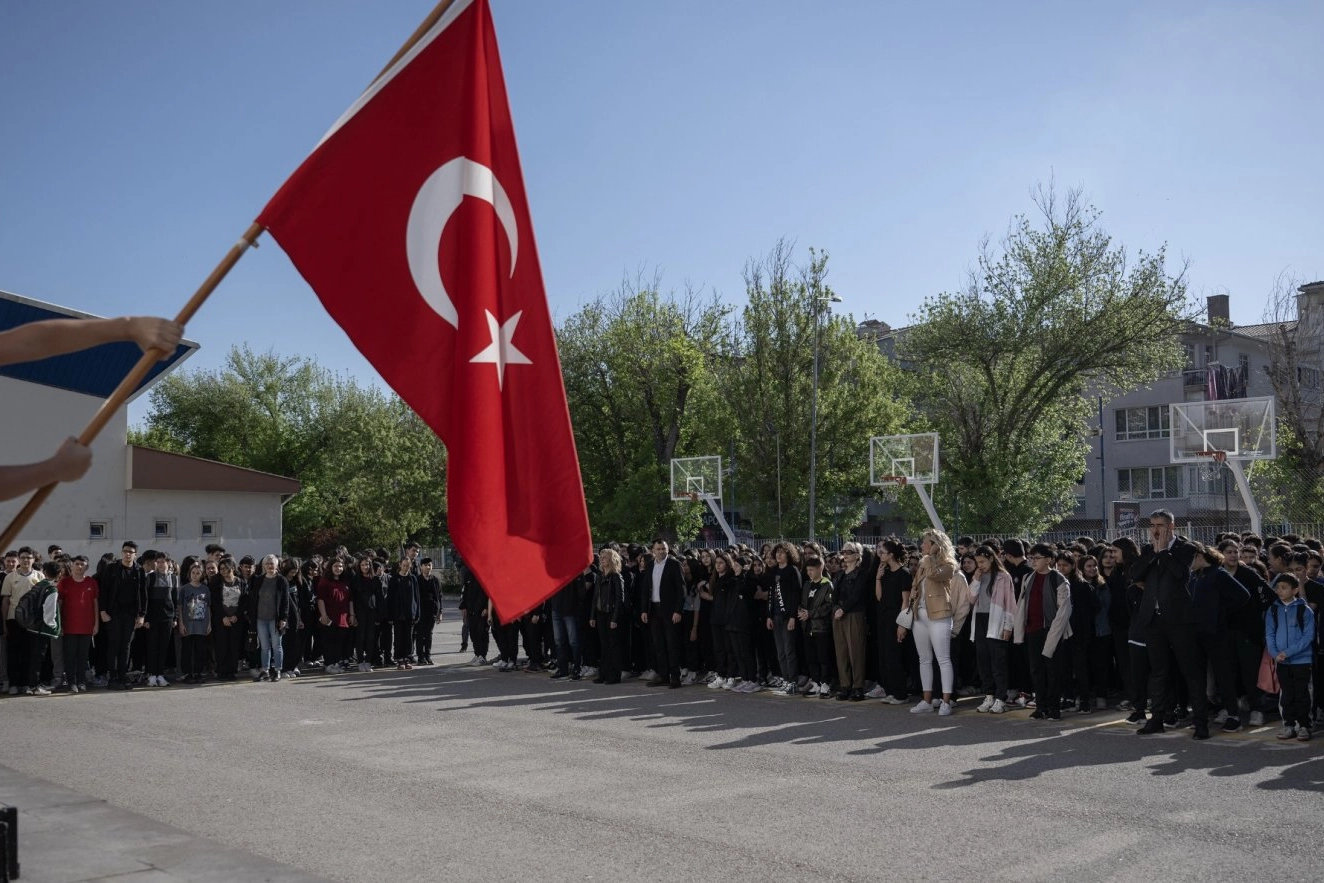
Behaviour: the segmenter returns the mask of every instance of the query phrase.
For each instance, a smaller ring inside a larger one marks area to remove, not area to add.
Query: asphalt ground
[[[963,700],[954,716],[911,715],[907,707],[688,688],[648,689],[638,680],[611,687],[465,666],[458,650],[458,623],[450,620],[437,628],[434,668],[304,678],[274,684],[232,683],[0,700],[0,759],[28,782],[46,783],[120,812],[123,825],[106,826],[105,839],[123,839],[133,827],[162,826],[220,854],[233,851],[285,873],[303,872],[338,880],[709,880],[926,880],[971,875],[981,880],[1318,879],[1324,875],[1324,742],[1278,743],[1271,727],[1195,743],[1188,729],[1139,738],[1119,713],[1067,714],[1063,722],[1033,722],[1024,710],[996,717],[973,713],[978,699]],[[23,851],[24,878],[36,879],[57,860],[48,845]],[[78,835],[93,842],[99,835],[94,824]]]

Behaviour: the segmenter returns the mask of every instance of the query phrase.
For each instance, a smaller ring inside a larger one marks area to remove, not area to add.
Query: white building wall
[[[237,558],[246,555],[257,557],[270,553],[281,553],[281,495],[273,494],[144,490],[129,490],[127,494],[126,534],[138,543],[140,550],[151,548],[164,552],[179,560],[185,555],[200,554],[208,543],[219,543]],[[213,537],[202,537],[202,521],[213,522],[220,531]],[[168,521],[170,537],[158,537],[155,530],[157,521]]]
[[[48,545],[57,544],[71,554],[85,554],[94,561],[108,551],[118,556],[123,540],[136,540],[141,551],[153,547],[177,557],[200,553],[208,542],[220,543],[237,556],[266,554],[281,551],[282,511],[279,494],[126,490],[128,484],[127,409],[119,409],[93,444],[93,466],[79,483],[59,485],[11,547],[31,546],[44,554]],[[13,465],[48,458],[65,438],[80,434],[103,400],[0,376],[0,398],[6,413],[0,424],[0,456]],[[29,499],[27,495],[0,503],[0,521],[6,526]],[[202,520],[219,522],[220,534],[214,539],[201,538]],[[156,538],[154,530],[157,519],[173,521],[171,538]],[[92,540],[89,527],[92,521],[106,524],[105,537]]]
[[[119,550],[126,516],[125,483],[127,464],[127,411],[122,408],[114,415],[92,446],[94,460],[90,470],[79,483],[59,485],[12,546],[30,545],[43,553],[53,543],[88,554]],[[65,438],[79,435],[104,400],[0,376],[0,397],[5,415],[0,421],[0,454],[9,465],[47,459]],[[0,503],[0,520],[6,526],[25,504],[29,494]],[[107,522],[107,538],[94,542],[88,538],[88,522],[94,520]]]

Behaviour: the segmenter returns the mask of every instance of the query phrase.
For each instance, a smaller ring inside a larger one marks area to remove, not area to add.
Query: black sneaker
[[[1228,717],[1223,724],[1221,728],[1223,732],[1235,732],[1241,729],[1241,724],[1240,719],[1236,717]]]
[[[1131,724],[1144,723],[1147,719],[1146,714],[1143,710],[1133,711],[1126,719],[1126,722]]]
[[[1147,735],[1163,733],[1165,729],[1164,723],[1156,717],[1152,717],[1144,726],[1137,730],[1137,735]]]
[[[1031,719],[1037,720],[1041,720],[1046,719],[1047,715],[1046,712],[1041,709],[1036,708],[1036,709],[1030,716]]]

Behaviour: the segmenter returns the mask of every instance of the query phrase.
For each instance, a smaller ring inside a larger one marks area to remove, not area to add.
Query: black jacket
[[[1095,621],[1099,611],[1099,602],[1093,588],[1085,580],[1077,578],[1070,581],[1070,589],[1072,608],[1070,620],[1073,642],[1077,647],[1095,636]]]
[[[835,607],[847,614],[865,611],[868,598],[866,591],[866,585],[872,588],[873,582],[866,583],[865,575],[861,568],[857,567],[854,571],[843,571],[838,577],[835,587]]]
[[[1197,632],[1208,635],[1215,635],[1229,627],[1231,611],[1238,610],[1250,602],[1250,595],[1247,587],[1242,585],[1222,568],[1211,565],[1191,577],[1192,610]]]
[[[803,603],[809,615],[808,626],[809,633],[815,635],[831,631],[833,615],[836,604],[837,591],[830,579],[825,576],[817,583],[807,579],[803,586]]]
[[[686,590],[679,561],[669,556],[663,563],[659,596],[660,600],[660,613],[667,617],[682,612]],[[646,605],[642,610],[651,611],[654,568],[660,566],[654,561],[650,561],[648,569],[642,574],[641,598]]]
[[[626,610],[624,577],[618,573],[603,574],[598,572],[595,577],[593,601],[594,620],[604,620],[619,624]]]
[[[283,575],[277,574],[272,578],[276,580],[276,589],[275,606],[276,614],[273,618],[274,621],[290,621],[290,590],[289,583]],[[254,574],[249,584],[249,588],[246,598],[248,620],[253,623],[258,622],[258,612],[260,601],[260,591],[266,576],[263,572]]]
[[[386,604],[381,619],[397,622],[416,622],[419,617],[419,590],[417,577],[412,573],[402,575],[395,573],[389,577],[387,584]]]
[[[458,569],[461,585],[461,596],[458,608],[470,615],[480,615],[487,609],[488,597],[483,587],[471,570],[465,565],[461,564]]]
[[[225,617],[236,616],[240,619],[229,628],[246,628],[248,604],[248,586],[240,576],[236,575],[231,586],[238,585],[239,595],[237,606],[226,608],[224,604],[225,584],[223,578],[218,574],[210,579],[208,583],[213,632],[219,634],[221,629],[227,628],[222,621]]]
[[[434,621],[441,610],[441,586],[439,578],[435,572],[426,577],[420,575],[418,579],[419,599],[419,622],[429,622]]]
[[[1133,565],[1129,575],[1132,581],[1143,584],[1144,590],[1136,616],[1142,628],[1148,627],[1154,620],[1156,609],[1160,612],[1163,620],[1172,623],[1190,624],[1194,622],[1188,585],[1190,573],[1190,565],[1195,553],[1194,547],[1183,537],[1177,536],[1169,549],[1156,551],[1150,543],[1142,548],[1141,555]]]
[[[113,561],[106,566],[99,580],[99,602],[101,610],[112,615],[131,615],[137,617],[145,617],[148,604],[147,576],[142,567],[136,564],[130,568],[125,568],[121,561]]]

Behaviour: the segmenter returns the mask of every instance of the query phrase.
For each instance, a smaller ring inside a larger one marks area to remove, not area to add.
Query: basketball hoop
[[[908,480],[907,476],[901,475],[890,476],[880,476],[879,483],[883,485],[894,485],[902,488],[906,487]]]
[[[1224,464],[1227,460],[1228,452],[1223,450],[1209,450],[1207,451],[1197,451],[1195,456],[1210,458],[1219,464]]]
[[[695,503],[700,502],[700,494],[693,492],[688,494],[690,501]]]

